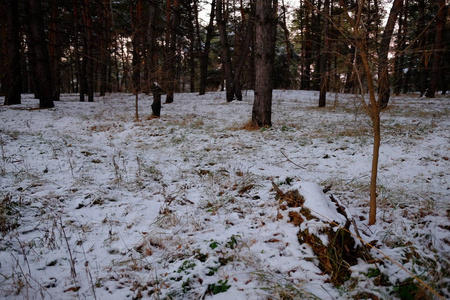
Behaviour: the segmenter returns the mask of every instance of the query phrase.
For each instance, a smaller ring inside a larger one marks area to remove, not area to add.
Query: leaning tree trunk
[[[28,20],[29,18],[31,36],[28,37],[31,42],[34,46],[33,48],[36,60],[36,76],[37,83],[40,87],[39,108],[50,108],[54,107],[53,96],[53,88],[51,74],[50,60],[45,36],[43,14],[40,0],[28,0],[27,3]]]
[[[390,42],[394,29],[398,14],[403,7],[403,0],[394,0],[393,4],[390,11],[387,23],[386,24],[383,33],[379,52],[378,79],[378,91],[381,109],[386,108],[388,104],[390,97],[390,87],[388,67],[389,58],[388,58]]]
[[[6,1],[6,46],[5,50],[6,64],[4,71],[4,78],[5,100],[4,104],[7,105],[20,104],[21,102],[22,74],[21,76],[21,48],[19,32],[20,28],[19,19],[19,9],[17,1]]]
[[[277,0],[262,0],[256,2],[256,11],[255,15],[256,23],[255,66],[256,75],[254,103],[252,113],[252,123],[260,127],[271,126],[271,117],[272,95],[274,62],[275,52],[277,12]]]

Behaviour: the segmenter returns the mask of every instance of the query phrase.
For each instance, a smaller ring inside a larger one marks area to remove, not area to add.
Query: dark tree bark
[[[441,71],[441,59],[443,52],[444,45],[443,41],[446,19],[447,12],[446,5],[446,0],[438,0],[438,12],[436,18],[436,25],[435,40],[434,45],[432,62],[431,77],[429,87],[426,94],[426,98],[435,98],[436,88],[437,90],[437,84],[440,77]]]
[[[28,15],[28,10],[25,6],[25,12],[24,10],[26,20],[23,22],[23,26],[26,37],[26,42],[23,48],[24,52],[26,53],[26,57],[28,61],[27,67],[29,72],[28,76],[29,80],[29,86],[30,92],[34,93],[34,98],[39,99],[41,94],[40,90],[40,86],[37,79],[37,66],[34,40],[30,37],[32,36],[30,22]]]
[[[419,65],[419,83],[420,97],[424,96],[428,85],[428,79],[429,73],[428,69],[429,61],[429,53],[426,49],[427,41],[427,35],[423,34],[425,29],[425,0],[418,0],[418,23],[417,27],[416,36],[419,37],[416,49],[415,49],[417,53],[419,53],[420,60]]]
[[[147,84],[150,89],[150,91],[153,95],[153,102],[151,106],[152,111],[152,115],[156,117],[160,117],[161,111],[161,96],[164,92],[160,85],[157,82],[157,78],[156,74],[157,64],[158,58],[156,48],[156,26],[157,4],[157,0],[149,0],[148,13],[148,30],[146,46],[147,46],[146,59],[147,70],[148,76],[148,80]]]
[[[100,92],[99,96],[105,96],[108,89],[109,84],[110,84],[108,76],[109,58],[110,34],[110,29],[112,24],[111,17],[111,5],[110,0],[102,0],[102,5],[100,15],[100,19],[102,30],[100,38],[100,67],[99,65],[100,73]]]
[[[228,103],[234,100],[235,89],[234,82],[234,77],[229,44],[226,30],[227,18],[223,15],[224,9],[224,4],[222,0],[217,0],[216,17],[218,28],[220,40],[221,47],[222,65],[225,73],[226,97]]]
[[[286,50],[286,64],[284,76],[284,80],[285,84],[284,89],[288,89],[292,88],[291,71],[291,66],[292,52],[290,39],[290,35],[288,27],[286,15],[287,15],[287,10],[285,5],[284,0],[282,0],[282,22],[280,22],[281,25],[283,30],[285,41],[284,39]]]
[[[311,71],[312,47],[311,23],[312,7],[314,1],[303,1],[304,19],[303,25],[304,29],[304,32],[301,45],[302,49],[302,58],[301,79],[300,88],[303,90],[309,90],[311,87]]]
[[[76,82],[77,82],[75,91],[79,93],[79,101],[83,102],[85,95],[85,87],[84,83],[85,73],[85,67],[83,67],[84,63],[82,63],[81,58],[81,49],[80,33],[81,29],[80,22],[80,5],[79,0],[73,0],[73,17],[74,39],[74,54],[75,64]]]
[[[198,23],[198,2],[199,1],[195,0],[191,6],[191,1],[186,1],[185,4],[187,8],[188,14],[188,20],[187,25],[189,41],[188,54],[189,83],[189,88],[191,93],[195,92],[196,67],[197,50],[196,43],[196,20]]]
[[[389,15],[387,22],[384,29],[380,46],[378,56],[378,90],[380,102],[381,109],[386,108],[388,104],[390,97],[389,67],[389,59],[388,57],[391,38],[393,33],[398,14],[403,7],[403,0],[394,0]]]
[[[6,1],[6,29],[4,38],[6,39],[5,43],[6,47],[4,48],[5,64],[2,75],[4,79],[2,83],[4,86],[5,100],[4,104],[7,105],[21,104],[22,77],[21,72],[21,48],[19,32],[20,32],[19,15],[18,1]]]
[[[166,103],[173,103],[174,99],[174,94],[176,83],[176,57],[177,35],[177,28],[179,24],[180,18],[180,0],[174,0],[167,0],[166,14],[167,28],[167,38],[166,43],[168,43],[167,56],[166,62],[167,62],[166,74],[166,78],[165,83],[167,93],[166,98]]]
[[[159,118],[161,114],[161,107],[162,109],[161,102],[161,95],[164,94],[164,90],[161,87],[157,82],[153,82],[151,90],[153,95],[153,102],[151,106],[152,110],[152,116],[155,117]]]
[[[6,41],[7,37],[6,30],[6,17],[6,8],[4,3],[0,1],[0,67],[5,68],[7,67],[6,56],[7,43]],[[5,93],[5,86],[6,74],[0,72],[0,94],[2,97]]]
[[[398,22],[398,30],[397,34],[395,55],[394,66],[394,95],[400,95],[401,91],[405,89],[405,76],[404,72],[405,54],[407,27],[406,24],[408,16],[408,4],[409,0],[405,0],[404,8],[399,15]]]
[[[354,71],[355,65],[356,51],[356,47],[352,44],[349,53],[349,57],[347,63],[347,70],[345,83],[344,90],[345,93],[351,93],[355,85],[355,75]]]
[[[35,46],[31,50],[33,51],[36,59],[36,72],[35,74],[37,83],[40,87],[39,108],[50,108],[54,107],[53,96],[53,84],[52,84],[50,60],[47,45],[47,41],[45,35],[43,14],[40,0],[27,0],[27,10],[30,27],[30,31],[31,35],[28,37],[29,41]]]
[[[329,0],[325,0],[324,5],[323,16],[322,14],[323,20],[323,25],[322,36],[324,41],[320,55],[320,86],[319,103],[319,107],[326,107],[326,95],[328,87],[328,74],[327,70],[329,46],[329,38],[328,34],[329,28],[329,7],[330,5]]]
[[[255,16],[256,22],[255,67],[256,74],[254,103],[252,113],[252,123],[260,127],[268,126],[272,126],[271,118],[272,96],[273,76],[276,38],[277,12],[277,0],[262,0],[256,2],[256,12]]]
[[[143,35],[142,4],[142,0],[138,0],[133,2],[131,7],[132,27],[132,43],[133,47],[132,52],[132,90],[134,94],[138,94],[141,89],[141,76],[142,42]]]
[[[236,31],[234,36],[235,42],[234,46],[235,58],[236,59],[232,60],[230,47],[231,46],[228,40],[227,27],[229,12],[222,0],[217,0],[216,16],[220,40],[222,64],[225,76],[227,102],[232,102],[235,98],[239,101],[242,100],[242,89],[241,80],[243,69],[246,63],[248,55],[250,51],[250,47],[253,40],[254,24],[254,7],[255,3],[251,1],[249,10],[245,9],[241,0],[241,11],[242,23]],[[248,12],[248,19],[246,22],[246,15]]]
[[[209,23],[206,29],[205,45],[201,53],[200,60],[200,81],[199,94],[203,96],[206,92],[208,72],[209,57],[211,41],[214,33],[215,4],[216,0],[212,0],[211,4],[210,19]],[[200,41],[200,36],[199,39]]]
[[[254,34],[254,17],[253,17],[255,9],[255,4],[252,2],[250,6],[249,16],[245,32],[245,37],[242,42],[238,50],[238,56],[234,72],[233,71],[234,79],[233,77],[234,83],[234,90],[235,96],[238,101],[242,101],[242,86],[241,82],[242,72],[247,59],[248,55],[250,51],[250,47],[253,40]],[[245,24],[245,12],[241,2],[242,20]],[[242,37],[242,33],[240,36]]]
[[[82,11],[82,18],[84,30],[83,49],[83,67],[85,70],[85,76],[84,80],[85,92],[87,92],[88,99],[89,103],[94,101],[94,95],[95,79],[94,67],[95,61],[93,55],[94,40],[93,39],[93,29],[91,12],[90,7],[90,0],[84,0],[84,3]]]
[[[49,45],[48,45],[51,64],[54,99],[54,101],[59,101],[61,92],[61,56],[59,36],[60,32],[58,25],[59,9],[58,4],[56,0],[52,0],[51,5],[51,15],[49,35]]]

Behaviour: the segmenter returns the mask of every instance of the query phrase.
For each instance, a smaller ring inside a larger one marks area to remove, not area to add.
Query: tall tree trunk
[[[27,56],[26,52],[27,46],[26,40],[24,40],[22,35],[21,44],[20,42],[21,48],[21,63],[22,85],[22,93],[31,93],[31,88],[32,86],[30,72],[29,60],[26,58]],[[22,33],[26,33],[27,22],[22,22],[23,26],[22,31]]]
[[[132,52],[132,90],[135,95],[139,94],[141,87],[140,78],[141,80],[141,48],[142,44],[141,39],[143,38],[142,29],[142,0],[138,0],[133,3],[131,7],[132,25],[132,43],[133,47]]]
[[[185,5],[187,6],[188,14],[189,19],[187,23],[188,36],[189,40],[188,55],[188,63],[187,61],[189,73],[189,91],[194,94],[195,90],[196,68],[196,63],[197,51],[198,47],[196,47],[196,20],[198,20],[198,0],[194,0],[192,6],[190,2],[191,1],[187,1]]]
[[[29,72],[28,73],[30,92],[34,93],[34,98],[39,99],[41,94],[40,90],[40,86],[38,82],[36,57],[34,40],[32,39],[31,26],[30,21],[28,17],[28,9],[26,9],[25,12],[27,20],[23,22],[23,26],[26,36],[26,44],[23,48],[28,60],[28,68]]]
[[[446,19],[447,12],[446,5],[446,0],[438,0],[438,12],[436,18],[436,26],[435,39],[433,53],[432,63],[431,78],[429,86],[426,95],[427,98],[434,98],[436,92],[438,80],[440,78],[441,70],[441,59],[443,51],[444,46],[443,41]]]
[[[93,29],[91,13],[89,0],[84,0],[84,4],[83,8],[82,13],[84,29],[84,53],[83,62],[85,65],[85,69],[86,75],[85,80],[86,80],[85,84],[89,102],[93,102],[94,98],[95,80],[94,65],[95,61],[93,57],[94,40],[93,39]]]
[[[256,9],[255,16],[256,22],[255,67],[256,71],[255,92],[252,114],[252,123],[260,127],[272,125],[271,118],[272,97],[273,77],[275,50],[277,17],[277,0],[262,0],[256,2]]]
[[[201,54],[200,59],[200,81],[199,94],[203,96],[206,92],[208,72],[209,57],[211,40],[213,36],[214,30],[215,6],[216,1],[212,0],[211,5],[210,18],[209,23],[206,29],[205,45]],[[200,36],[199,39],[200,41]]]
[[[347,70],[345,83],[344,90],[345,93],[351,93],[351,92],[354,87],[355,83],[354,76],[355,78],[354,70],[355,66],[356,48],[352,44],[349,53],[349,58],[347,62]]]
[[[416,49],[419,54],[420,59],[419,66],[419,83],[420,97],[424,96],[428,85],[428,73],[429,73],[428,69],[429,53],[426,48],[427,40],[427,35],[423,34],[425,29],[425,0],[418,0],[418,23],[417,27],[416,36],[418,37],[418,41]]]
[[[176,57],[177,35],[177,29],[180,19],[180,0],[175,0],[167,0],[167,8],[166,12],[167,18],[167,30],[169,34],[168,45],[168,56],[166,60],[167,61],[166,80],[166,89],[167,93],[166,98],[166,103],[173,103],[174,99],[174,95],[176,83]]]
[[[309,90],[311,87],[311,66],[312,50],[311,23],[312,5],[313,1],[303,1],[304,11],[305,16],[304,17],[304,26],[303,24],[304,32],[302,42],[302,56],[303,58],[302,63],[303,65],[301,75],[301,83],[300,88],[303,90]]]
[[[216,16],[219,34],[221,47],[222,65],[225,73],[226,97],[228,103],[234,100],[235,90],[233,69],[229,45],[226,29],[227,21],[227,17],[224,16],[224,4],[222,0],[217,0]],[[225,11],[226,15],[228,13]]]
[[[324,9],[322,17],[324,18],[323,23],[322,36],[324,40],[321,53],[320,54],[320,86],[319,103],[319,107],[326,107],[326,97],[328,82],[327,66],[328,62],[329,42],[329,27],[328,29],[329,23],[329,7],[330,5],[329,0],[325,0],[324,5]]]
[[[6,56],[7,48],[7,35],[6,31],[7,23],[6,8],[5,3],[4,3],[0,1],[0,67],[5,68],[7,67],[7,60]],[[0,95],[4,95],[5,93],[6,75],[5,73],[0,73]]]
[[[283,12],[281,25],[282,25],[285,41],[284,39],[286,50],[286,66],[284,76],[284,80],[285,84],[284,89],[288,89],[292,88],[291,71],[291,64],[292,52],[290,39],[290,35],[287,22],[286,16],[288,12],[287,11],[284,0],[282,0],[282,10]]]
[[[249,16],[245,32],[245,37],[240,47],[238,54],[237,63],[236,61],[235,69],[233,73],[234,77],[235,96],[238,101],[242,101],[242,87],[241,80],[243,68],[246,63],[253,39],[254,35],[254,20],[255,4],[250,2],[250,7]],[[243,22],[245,22],[245,12],[243,12],[242,15]],[[241,1],[241,11],[244,11],[243,7]]]
[[[79,92],[79,101],[83,102],[85,99],[85,60],[83,59],[84,62],[81,61],[82,56],[80,48],[82,44],[80,38],[81,27],[80,20],[80,4],[79,0],[74,0],[73,3],[74,37],[74,52],[76,76],[77,85],[76,86],[76,91]]]
[[[4,84],[5,99],[4,104],[7,105],[21,104],[22,79],[21,68],[21,48],[19,32],[20,32],[19,15],[18,1],[6,1],[5,5],[6,7],[6,30],[4,38],[7,38],[4,42],[6,46],[4,50],[5,54],[5,64],[2,75],[4,80],[1,84]]]
[[[394,64],[394,94],[399,95],[404,88],[405,76],[404,72],[405,54],[406,40],[407,28],[406,24],[408,16],[408,4],[409,0],[405,0],[404,10],[399,14],[398,23],[398,29],[396,45]]]
[[[321,51],[320,47],[321,43],[321,38],[322,38],[320,33],[322,28],[321,25],[321,18],[322,6],[323,0],[317,0],[316,4],[316,8],[312,10],[311,23],[311,27],[312,53],[311,62],[314,68],[314,72],[312,73],[311,80],[312,85],[310,89],[320,91],[320,68],[321,66],[320,55],[316,55]],[[307,0],[312,3],[313,1]]]
[[[52,72],[53,91],[54,95],[54,101],[60,101],[61,85],[61,65],[60,61],[61,59],[61,55],[59,37],[60,31],[58,28],[59,9],[56,0],[52,0],[51,5],[51,15],[49,35],[49,45],[48,45],[51,64]]]
[[[148,80],[147,84],[149,87],[153,95],[153,101],[151,106],[152,112],[152,116],[156,117],[160,117],[161,111],[161,96],[164,92],[160,85],[157,83],[158,79],[156,74],[158,58],[156,50],[156,31],[155,24],[156,26],[155,17],[157,14],[157,0],[149,0],[148,13],[148,32],[146,36],[147,40],[146,44],[147,46],[146,59],[146,63],[148,70]]]
[[[380,100],[381,109],[386,108],[388,104],[390,97],[389,67],[389,50],[391,38],[393,33],[398,14],[403,7],[403,0],[394,0],[389,15],[387,22],[384,29],[378,55],[378,92]]]
[[[36,59],[36,72],[35,76],[37,76],[36,80],[40,87],[39,108],[50,108],[54,107],[53,96],[53,86],[52,82],[50,60],[47,45],[47,41],[45,35],[43,14],[40,0],[27,0],[27,9],[30,26],[31,36],[28,37],[34,45],[33,49]]]
[[[100,14],[101,20],[102,33],[100,39],[100,62],[99,66],[100,70],[100,96],[105,96],[107,90],[109,85],[108,75],[109,57],[110,36],[111,20],[111,5],[110,0],[102,0],[102,5]]]

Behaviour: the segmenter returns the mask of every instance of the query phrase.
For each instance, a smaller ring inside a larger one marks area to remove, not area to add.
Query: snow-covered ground
[[[371,124],[355,95],[329,94],[327,108],[317,109],[318,93],[302,91],[274,91],[273,128],[249,131],[253,94],[249,91],[242,102],[226,103],[224,93],[192,94],[175,94],[175,103],[163,105],[162,119],[149,119],[151,97],[140,95],[140,121],[134,121],[134,95],[115,94],[97,98],[95,103],[79,103],[76,95],[64,95],[53,109],[39,110],[37,99],[25,94],[21,105],[0,108],[0,299],[363,299],[406,299],[409,294],[430,299],[449,298],[450,240],[450,165],[449,98],[423,99],[414,95],[394,97],[389,108],[382,115],[383,130],[379,174],[378,212],[376,225],[368,226],[368,193],[372,153]],[[339,221],[330,204],[330,194],[344,204],[361,237],[376,247],[369,250],[373,261],[360,260],[344,284],[336,287],[319,267],[317,256],[308,245],[298,243],[299,229],[313,231],[311,221],[296,227],[289,219],[289,210],[282,210],[272,181],[283,191],[298,189],[309,209]],[[330,185],[332,189],[325,194],[321,190]],[[427,283],[427,289],[417,278]]]

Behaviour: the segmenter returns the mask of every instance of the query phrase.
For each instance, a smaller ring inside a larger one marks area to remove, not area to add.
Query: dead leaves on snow
[[[304,206],[305,200],[298,190],[291,190],[284,193],[275,183],[271,183],[276,192],[279,203],[280,210],[289,210],[288,214],[289,220],[294,226],[299,227],[306,222],[310,222],[305,230],[300,229],[297,235],[300,243],[309,245],[319,260],[319,268],[326,274],[330,275],[330,282],[337,286],[342,285],[351,275],[350,267],[357,264],[358,258],[365,260],[371,259],[363,247],[355,247],[355,240],[349,230],[351,222],[348,218],[344,207],[337,202],[332,196],[328,198],[334,205],[337,211],[347,219],[346,224],[337,224],[333,221],[313,215],[310,209]],[[309,225],[318,226],[319,230],[309,230]],[[328,241],[324,243],[324,237]],[[281,213],[278,218],[282,218]]]

